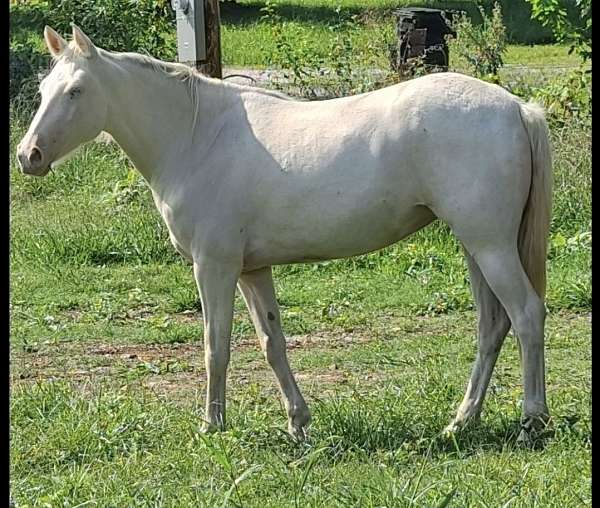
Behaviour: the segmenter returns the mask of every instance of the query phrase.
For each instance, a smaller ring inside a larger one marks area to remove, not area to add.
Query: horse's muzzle
[[[17,148],[17,157],[22,173],[34,176],[44,176],[49,172],[50,167],[41,149],[37,146],[23,146],[21,143]]]

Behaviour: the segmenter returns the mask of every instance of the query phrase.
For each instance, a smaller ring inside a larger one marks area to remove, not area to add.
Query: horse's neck
[[[184,153],[191,144],[194,137],[210,136],[210,126],[206,119],[211,116],[207,108],[218,109],[222,105],[211,97],[202,97],[213,90],[199,90],[197,99],[200,106],[200,111],[196,111],[185,82],[135,62],[124,60],[113,60],[106,68],[106,82],[109,87],[109,108],[106,129],[126,153],[151,186],[160,179],[161,173],[168,171],[175,171],[177,166],[171,163],[178,154]]]

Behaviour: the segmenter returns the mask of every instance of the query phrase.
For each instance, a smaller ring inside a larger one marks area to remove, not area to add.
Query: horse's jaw
[[[49,169],[54,169],[61,165],[68,160],[74,156],[76,152],[80,149],[82,145],[80,145],[80,146],[73,149],[49,164],[48,170],[49,172]]]

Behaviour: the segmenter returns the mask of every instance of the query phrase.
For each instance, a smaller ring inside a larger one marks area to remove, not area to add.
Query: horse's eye
[[[73,99],[77,96],[81,94],[81,88],[77,87],[71,88],[68,92],[70,98]]]

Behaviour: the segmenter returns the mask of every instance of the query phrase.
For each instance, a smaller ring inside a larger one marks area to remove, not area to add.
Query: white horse
[[[309,411],[289,366],[272,277],[271,265],[349,257],[382,248],[404,238],[438,218],[446,222],[465,248],[479,320],[479,349],[464,399],[447,430],[452,432],[479,415],[496,359],[511,324],[520,340],[524,387],[523,428],[535,428],[548,419],[545,389],[544,345],[546,252],[551,209],[551,154],[546,123],[540,107],[524,103],[498,86],[454,73],[434,74],[369,93],[320,102],[294,101],[277,93],[207,78],[184,66],[130,53],[112,53],[99,48],[75,25],[71,44],[47,26],[43,34],[55,62],[52,70],[40,85],[42,103],[17,151],[23,173],[40,176],[71,151],[105,131],[115,139],[147,181],[175,248],[191,262],[202,302],[207,380],[205,431],[225,426],[225,391],[234,298],[237,284],[245,300],[265,355],[276,376],[287,412],[290,432],[302,438],[310,421]]]

